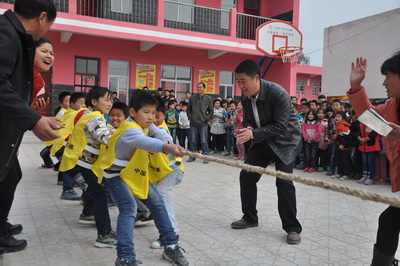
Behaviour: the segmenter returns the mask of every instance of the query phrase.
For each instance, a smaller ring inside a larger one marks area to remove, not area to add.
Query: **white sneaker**
[[[331,176],[333,177],[331,178],[338,179],[342,177],[340,174],[335,174]]]
[[[349,180],[349,177],[346,175],[345,175],[340,178],[339,179],[339,180],[344,181]]]

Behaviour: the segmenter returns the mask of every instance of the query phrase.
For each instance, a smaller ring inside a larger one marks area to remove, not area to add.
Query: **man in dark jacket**
[[[56,17],[56,9],[52,0],[15,0],[14,11],[9,10],[0,16],[0,132],[0,145],[1,149],[0,158],[0,248],[5,248],[7,252],[18,251],[24,248],[28,243],[24,240],[17,240],[11,235],[19,233],[22,229],[22,225],[12,225],[6,221],[13,201],[15,189],[22,176],[21,170],[16,155],[25,130],[32,130],[36,136],[42,140],[50,140],[60,137],[52,131],[61,127],[55,118],[42,117],[35,111],[29,107],[33,88],[33,66],[35,51],[33,41],[37,40],[49,30]]]
[[[200,135],[200,138],[203,154],[208,155],[209,151],[207,140],[208,136],[208,123],[212,118],[214,110],[213,107],[213,102],[212,98],[204,94],[206,86],[203,82],[199,82],[197,86],[198,93],[190,97],[187,110],[187,114],[190,121],[190,126],[191,142],[189,146],[190,151],[194,152],[196,151],[199,137]],[[186,162],[192,162],[196,159],[194,157],[190,157]],[[204,163],[208,163],[206,160]]]
[[[295,159],[299,151],[301,136],[299,124],[288,94],[282,87],[277,84],[260,79],[260,69],[254,60],[244,60],[235,70],[237,81],[242,93],[242,103],[244,115],[243,120],[244,131],[237,136],[239,142],[249,144],[249,149],[244,163],[257,166],[267,167],[271,161],[275,162],[276,170],[292,174]],[[278,198],[278,209],[283,228],[287,233],[287,243],[292,244],[299,244],[301,240],[300,235],[302,228],[296,217],[297,213],[295,188],[292,182],[276,178],[276,182]],[[259,226],[256,206],[257,202],[257,183],[262,175],[242,170],[240,174],[240,188],[243,218],[230,224],[235,229],[242,229]]]

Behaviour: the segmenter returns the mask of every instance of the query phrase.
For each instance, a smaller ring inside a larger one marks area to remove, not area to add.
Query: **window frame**
[[[99,86],[100,80],[100,67],[101,63],[100,58],[96,58],[79,56],[75,56],[74,67],[74,91],[79,92],[85,92],[85,93],[89,92],[91,88],[98,86]],[[90,60],[97,61],[97,74],[89,73],[88,72],[88,61]],[[86,60],[86,72],[77,72],[77,60],[79,60],[80,59]],[[82,84],[83,76],[94,77],[94,85],[86,85]],[[76,77],[79,76],[81,81],[80,84],[76,84]]]

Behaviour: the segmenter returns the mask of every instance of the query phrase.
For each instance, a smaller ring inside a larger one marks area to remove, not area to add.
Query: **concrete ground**
[[[294,265],[369,265],[376,234],[378,217],[387,205],[363,200],[358,198],[318,188],[297,184],[298,216],[303,228],[301,245],[287,245],[285,232],[281,228],[281,224],[277,210],[277,197],[274,177],[262,176],[258,186],[259,227],[242,230],[231,229],[230,224],[241,217],[238,176],[240,170],[215,163],[205,164],[198,160],[185,164],[185,173],[183,182],[174,188],[172,196],[175,206],[182,247],[186,250],[185,254],[191,265],[275,265],[279,266]],[[31,133],[27,133],[19,152],[19,158],[23,171],[23,178],[17,189],[15,201],[9,217],[11,223],[23,223],[24,231],[16,237],[28,240],[28,247],[20,252],[3,254],[0,258],[0,266],[40,265],[113,265],[116,258],[116,249],[100,249],[93,246],[96,236],[95,227],[79,225],[77,221],[83,207],[76,201],[60,200],[61,186],[56,186],[56,173],[51,170],[37,168],[42,162],[38,154],[44,145]],[[149,249],[150,243],[159,236],[154,225],[147,225],[135,229],[135,246],[138,260],[142,261],[143,265],[171,265],[161,258],[162,250]],[[391,185],[374,185],[368,186],[351,181],[334,180],[323,173],[304,173],[295,169],[295,174],[391,195]],[[114,230],[118,213],[118,207],[110,207],[110,214]]]

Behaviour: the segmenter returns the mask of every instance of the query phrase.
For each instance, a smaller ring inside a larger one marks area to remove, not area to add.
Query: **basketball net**
[[[285,67],[287,68],[291,68],[297,65],[298,57],[300,54],[302,50],[302,48],[301,47],[293,46],[286,46],[288,47],[283,47],[279,48],[280,53],[282,61],[283,62]]]

